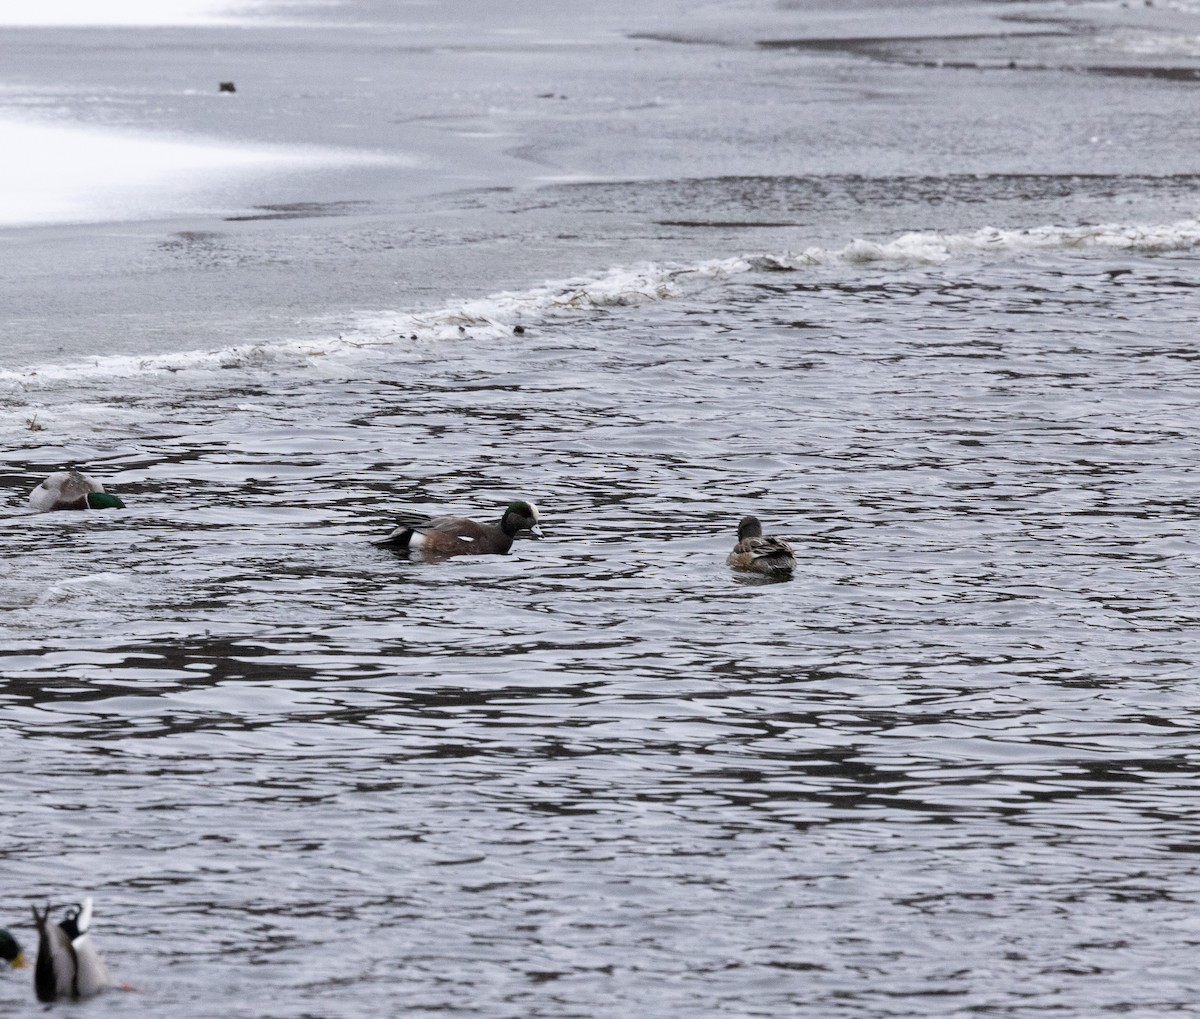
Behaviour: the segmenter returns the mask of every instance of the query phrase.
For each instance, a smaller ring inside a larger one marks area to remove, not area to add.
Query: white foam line
[[[0,383],[23,392],[65,380],[81,383],[103,376],[128,376],[143,372],[211,371],[355,355],[363,351],[392,348],[412,340],[431,341],[511,338],[516,327],[669,299],[704,284],[755,270],[796,271],[818,266],[909,265],[941,265],[956,256],[969,255],[1003,259],[1031,252],[1104,250],[1151,254],[1190,250],[1200,246],[1200,219],[1190,219],[1162,225],[1045,226],[1027,230],[982,229],[971,233],[909,233],[885,243],[856,240],[840,249],[810,248],[806,251],[749,255],[688,265],[658,264],[614,268],[596,278],[552,282],[520,293],[506,292],[428,312],[365,315],[351,333],[316,341],[283,341],[147,357],[111,356],[84,362],[44,365],[29,369],[0,371]]]
[[[840,250],[810,248],[798,254],[768,255],[752,259],[756,268],[797,269],[809,266],[882,262],[935,265],[945,263],[956,255],[975,254],[1003,257],[1038,251],[1117,250],[1147,254],[1187,250],[1200,245],[1200,220],[1189,219],[1162,225],[1127,225],[1109,224],[1080,227],[1045,226],[1023,230],[1003,230],[987,227],[971,233],[909,233],[885,243],[856,240]]]
[[[731,276],[752,268],[747,260],[736,258],[685,266],[656,266],[614,269],[599,278],[551,283],[523,293],[506,292],[429,312],[365,316],[352,332],[325,339],[248,344],[218,349],[149,356],[117,355],[70,363],[39,365],[35,368],[0,371],[0,383],[26,391],[66,380],[80,382],[102,376],[126,377],[141,372],[169,372],[255,367],[349,354],[373,348],[387,348],[412,338],[429,341],[512,336],[515,326],[596,310],[664,300],[681,293],[690,284]]]

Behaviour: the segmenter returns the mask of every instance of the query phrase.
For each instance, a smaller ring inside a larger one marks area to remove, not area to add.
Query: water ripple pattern
[[[407,333],[361,351],[215,359],[206,365],[6,382],[0,410],[8,450],[0,541],[0,703],[7,901],[18,924],[27,899],[83,888],[97,895],[96,936],[115,973],[143,996],[107,995],[90,1012],[223,1016],[820,1017],[1167,1015],[1196,1009],[1198,684],[1196,292],[1200,277],[1191,246],[1041,246],[990,258],[982,234],[949,257],[750,261],[667,294],[454,335]],[[397,508],[493,515],[518,495],[539,502],[546,539],[518,541],[512,556],[417,564],[371,544]],[[31,515],[24,494],[67,455],[126,498],[126,512]],[[799,567],[790,583],[734,576],[723,560],[747,511],[795,545]],[[25,980],[0,980],[5,1015],[35,1015]]]

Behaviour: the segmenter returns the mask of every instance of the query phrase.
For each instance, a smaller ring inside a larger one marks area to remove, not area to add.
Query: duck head
[[[521,531],[528,531],[538,538],[543,537],[543,533],[539,525],[539,513],[536,505],[527,501],[519,500],[509,505],[502,516],[501,526],[505,533],[511,536]]]
[[[9,931],[0,928],[0,959],[7,963],[11,968],[24,968],[27,964],[21,946]]]

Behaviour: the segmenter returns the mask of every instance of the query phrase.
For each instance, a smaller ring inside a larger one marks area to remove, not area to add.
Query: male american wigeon
[[[538,538],[542,537],[537,507],[528,501],[515,501],[507,507],[498,524],[481,524],[471,519],[449,516],[432,518],[416,514],[403,513],[398,516],[396,528],[387,536],[374,543],[391,545],[431,557],[442,557],[461,554],[507,554],[511,549],[515,535],[520,531],[528,531]]]
[[[731,567],[774,577],[788,576],[794,571],[796,563],[793,550],[786,540],[778,537],[763,535],[760,521],[754,515],[748,515],[740,521],[738,529],[738,541],[726,561]]]
[[[34,489],[29,496],[29,503],[32,508],[40,512],[69,509],[77,510],[111,508],[124,508],[124,503],[117,496],[107,493],[99,482],[75,470],[53,473]]]

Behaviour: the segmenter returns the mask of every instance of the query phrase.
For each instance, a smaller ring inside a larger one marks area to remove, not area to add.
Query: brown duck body
[[[774,577],[790,576],[796,564],[793,550],[786,540],[778,537],[762,535],[762,526],[755,516],[747,516],[739,523],[737,544],[727,558],[727,563],[733,568]]]
[[[397,520],[397,527],[377,544],[391,545],[432,558],[443,558],[455,555],[508,554],[517,533],[526,529],[538,537],[542,536],[537,508],[531,503],[520,501],[509,505],[497,524],[481,523],[468,518],[447,516],[433,518],[403,513]]]

